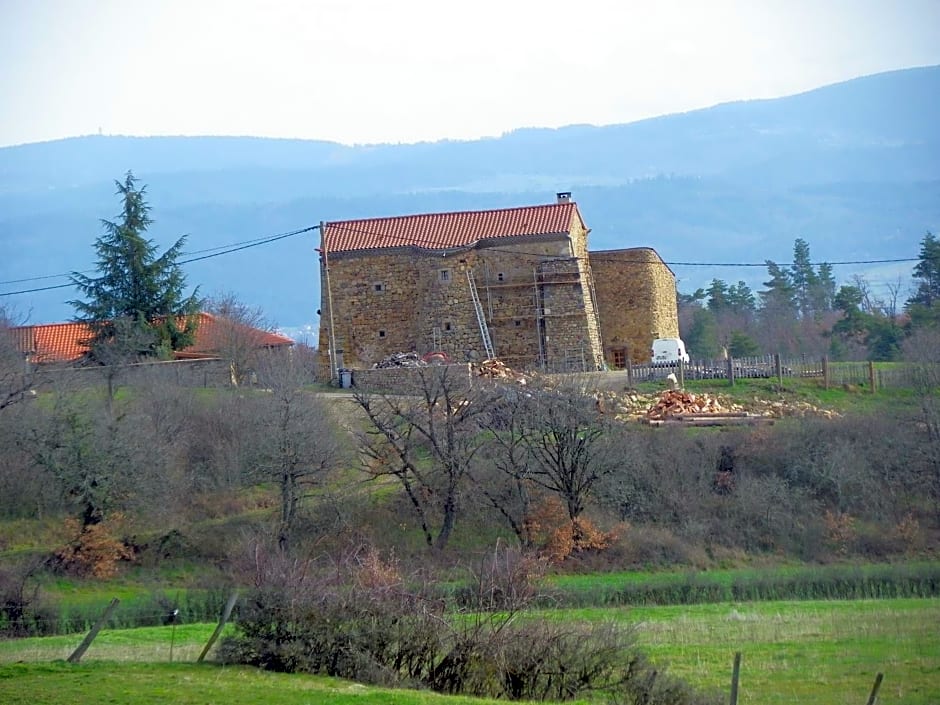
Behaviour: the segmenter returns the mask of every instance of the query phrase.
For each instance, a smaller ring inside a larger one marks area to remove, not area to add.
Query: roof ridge
[[[389,221],[434,216],[441,216],[467,214],[473,214],[496,213],[521,210],[528,210],[536,208],[547,208],[570,207],[577,205],[576,201],[571,200],[563,203],[538,204],[523,206],[516,206],[501,208],[460,210],[418,213],[390,216],[378,216],[367,218],[350,219],[326,222],[326,226],[345,223],[359,223],[371,221]]]

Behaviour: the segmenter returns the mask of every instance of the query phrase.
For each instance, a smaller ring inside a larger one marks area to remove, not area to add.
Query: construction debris
[[[492,358],[483,361],[474,367],[477,376],[490,379],[510,380],[522,385],[528,384],[526,376],[513,370],[499,359]]]
[[[420,358],[416,352],[403,352],[389,355],[373,365],[373,369],[382,369],[408,367],[423,367],[428,364]]]

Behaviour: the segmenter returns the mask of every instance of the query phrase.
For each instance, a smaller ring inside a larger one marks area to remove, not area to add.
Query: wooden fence
[[[940,366],[909,363],[893,363],[889,366],[881,366],[869,361],[863,362],[832,362],[825,356],[816,358],[805,356],[785,358],[775,354],[762,356],[708,360],[698,360],[666,366],[649,364],[641,365],[627,364],[626,372],[629,386],[639,382],[663,379],[673,373],[679,381],[710,379],[727,379],[731,385],[736,379],[775,378],[782,382],[786,379],[799,378],[819,379],[826,388],[833,387],[855,386],[872,391],[882,388],[915,388],[923,385],[925,380],[940,380]]]

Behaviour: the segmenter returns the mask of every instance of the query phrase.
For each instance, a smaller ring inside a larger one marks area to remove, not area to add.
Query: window
[[[502,282],[505,280],[505,276],[503,272],[498,272],[497,275],[497,280],[498,282]]]
[[[386,337],[386,332],[387,331],[379,329],[377,335],[378,333],[378,338],[380,338],[381,339]]]
[[[449,332],[453,331],[453,324],[449,321],[445,321],[443,325],[443,328],[445,332]]]
[[[439,281],[443,283],[448,283],[451,279],[451,271],[448,269],[440,269],[439,272]]]
[[[373,285],[373,290],[376,292],[384,292],[385,290],[385,286],[383,282],[374,282]]]
[[[522,326],[522,321],[520,320],[514,320],[514,324],[517,328]]]

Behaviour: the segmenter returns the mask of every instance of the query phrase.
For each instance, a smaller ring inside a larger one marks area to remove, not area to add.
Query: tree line
[[[940,239],[928,232],[921,241],[919,256],[908,287],[900,277],[887,285],[887,296],[876,296],[869,281],[861,275],[853,275],[848,282],[838,287],[831,264],[813,264],[808,243],[800,238],[794,242],[792,264],[785,266],[767,260],[767,280],[756,294],[743,280],[733,284],[714,278],[709,286],[679,296],[680,330],[692,354],[703,359],[716,358],[726,352],[734,357],[744,357],[767,353],[827,355],[836,360],[867,360],[888,361],[900,359],[904,341],[920,331],[940,328]],[[904,300],[905,290],[911,294]]]

